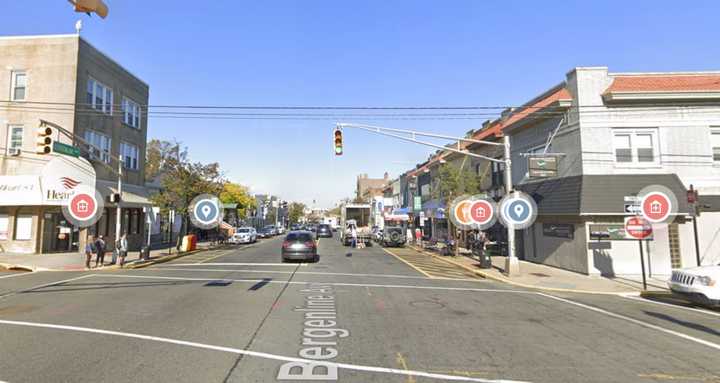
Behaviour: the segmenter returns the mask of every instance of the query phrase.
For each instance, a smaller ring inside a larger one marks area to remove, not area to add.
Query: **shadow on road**
[[[20,292],[19,294],[36,293],[47,293],[73,291],[94,290],[121,288],[149,287],[156,286],[168,286],[204,283],[203,281],[160,281],[156,282],[125,282],[103,283],[80,283],[66,284],[62,285],[62,288],[55,288],[59,286],[49,286]]]
[[[699,324],[691,322],[684,321],[673,317],[666,314],[648,311],[643,312],[648,315],[653,317],[671,322],[682,326],[717,336],[720,336],[720,332],[712,328]]]

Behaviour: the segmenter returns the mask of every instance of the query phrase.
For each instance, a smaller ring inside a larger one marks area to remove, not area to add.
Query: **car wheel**
[[[313,263],[318,263],[320,259],[319,255],[317,254],[316,254],[313,259]]]

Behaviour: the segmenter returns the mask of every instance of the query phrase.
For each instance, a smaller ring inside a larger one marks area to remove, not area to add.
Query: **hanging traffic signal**
[[[338,156],[343,154],[343,144],[342,131],[339,127],[334,130],[334,145],[335,155],[339,155]]]
[[[39,127],[37,130],[36,153],[44,155],[52,152],[52,148],[53,142],[52,137],[53,130],[49,127]]]
[[[90,14],[95,13],[103,19],[107,17],[108,12],[108,8],[106,4],[101,0],[70,0],[71,3],[75,5],[75,11],[77,12]]]

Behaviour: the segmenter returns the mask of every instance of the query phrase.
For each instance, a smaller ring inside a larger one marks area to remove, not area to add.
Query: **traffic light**
[[[339,127],[334,130],[334,145],[335,155],[339,155],[338,156],[343,154],[343,144],[342,131]]]
[[[69,1],[75,5],[75,11],[88,14],[95,13],[102,18],[105,19],[108,13],[108,8],[106,4],[101,0],[71,0]]]
[[[36,153],[44,155],[52,152],[52,148],[53,142],[52,137],[53,130],[49,127],[39,127],[37,130]]]

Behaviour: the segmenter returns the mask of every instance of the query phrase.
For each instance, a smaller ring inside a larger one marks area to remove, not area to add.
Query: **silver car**
[[[314,262],[319,262],[319,256],[317,252],[317,246],[312,232],[308,231],[292,231],[286,236],[282,246],[282,261],[285,262],[291,260],[298,260]]]

